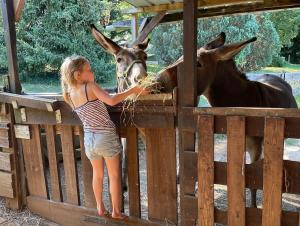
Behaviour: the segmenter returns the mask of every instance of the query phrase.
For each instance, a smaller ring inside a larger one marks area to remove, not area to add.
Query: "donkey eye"
[[[119,63],[123,60],[121,58],[117,58],[117,62]]]

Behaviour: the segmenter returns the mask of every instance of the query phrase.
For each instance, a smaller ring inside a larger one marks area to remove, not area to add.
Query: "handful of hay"
[[[140,96],[140,94],[133,94],[129,96],[122,102],[124,103],[122,109],[121,116],[120,120],[123,121],[124,124],[132,123],[134,126],[134,122],[133,120],[134,116],[134,112],[135,104],[138,100]],[[140,81],[139,80],[140,87],[142,87],[149,90],[151,94],[155,94],[160,93],[160,88],[161,88],[160,84],[155,80],[157,79],[154,73],[149,74],[148,72],[148,76],[144,79]],[[129,116],[126,121],[126,112],[130,113],[129,114]]]

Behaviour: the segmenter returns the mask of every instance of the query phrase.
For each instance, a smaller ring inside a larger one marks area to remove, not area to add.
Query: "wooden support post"
[[[167,12],[163,11],[154,16],[149,23],[148,23],[140,34],[132,44],[133,47],[135,45],[141,43],[146,39],[149,34],[160,22]]]
[[[136,39],[138,35],[138,29],[139,25],[138,22],[139,24],[138,18],[138,14],[133,14],[132,16],[131,25],[132,41],[134,42]]]
[[[25,4],[25,0],[14,0],[15,17],[15,21],[18,22],[20,19],[21,14]]]
[[[183,226],[188,225],[195,225],[197,219],[191,219],[188,217],[188,213],[190,210],[184,208],[188,202],[185,196],[186,195],[186,191],[185,187],[186,179],[184,176],[185,167],[184,164],[184,156],[185,151],[195,151],[195,134],[192,132],[185,131],[183,127],[184,121],[188,119],[182,110],[183,107],[192,107],[196,105],[197,98],[196,81],[197,70],[196,69],[197,32],[197,0],[184,0],[184,19],[183,23],[184,37],[183,41],[184,43],[184,64],[179,65],[178,85],[178,116],[179,138],[180,179],[180,183],[181,221]],[[195,161],[195,165],[193,168],[197,171],[197,164]]]
[[[8,87],[8,91],[19,94],[21,93],[21,85],[19,80],[17,63],[16,42],[15,17],[14,1],[10,0],[2,0],[1,3],[3,22],[5,40],[7,52],[8,64]],[[24,169],[23,155],[21,142],[15,138],[14,133],[14,125],[15,121],[13,108],[10,105],[9,110],[9,115],[11,128],[12,140],[12,147],[10,151],[13,155],[15,182],[14,187],[15,185],[16,196],[12,199],[6,199],[6,207],[14,209],[18,209],[22,208],[25,203],[26,189]]]
[[[9,0],[2,0],[2,7],[3,23],[5,39],[8,61],[8,67],[9,79],[10,91],[14,93],[20,94],[21,92],[21,85],[19,80],[17,63],[16,42],[15,18],[15,14],[14,10],[13,1]]]

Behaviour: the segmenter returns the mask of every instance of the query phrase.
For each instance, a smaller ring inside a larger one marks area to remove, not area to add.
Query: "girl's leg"
[[[107,211],[106,211],[102,200],[103,184],[103,178],[104,174],[103,167],[104,166],[103,162],[103,158],[99,158],[101,159],[91,160],[91,162],[93,170],[93,183],[92,181],[93,189],[97,205],[98,214],[101,216],[105,215]]]
[[[121,214],[121,182],[120,163],[120,154],[110,158],[105,158],[105,160],[108,172],[110,183],[110,190],[112,202],[112,217],[115,218],[121,218],[125,217]]]

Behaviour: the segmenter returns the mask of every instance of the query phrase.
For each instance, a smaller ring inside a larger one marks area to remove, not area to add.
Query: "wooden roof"
[[[300,7],[300,0],[198,0],[198,7],[200,11],[208,12],[211,11],[215,12],[219,11],[219,13],[223,11],[231,11],[232,8],[241,8],[240,11],[246,12],[267,10],[287,8],[296,7]],[[124,13],[139,13],[146,12],[151,13],[163,11],[174,12],[178,12],[182,11],[183,7],[183,0],[124,0],[134,7],[124,11]]]

